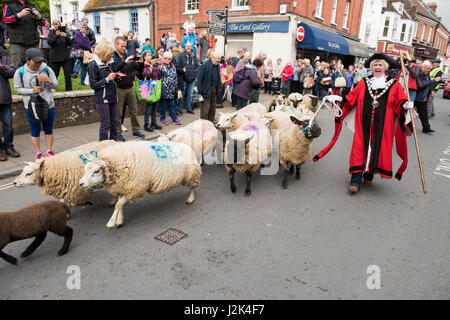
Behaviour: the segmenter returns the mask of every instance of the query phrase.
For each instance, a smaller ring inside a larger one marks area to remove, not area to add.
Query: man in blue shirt
[[[186,43],[189,42],[192,44],[192,49],[197,57],[197,48],[199,44],[199,40],[198,36],[194,33],[194,28],[190,27],[189,26],[188,33],[183,37],[182,44],[182,48],[185,49]]]

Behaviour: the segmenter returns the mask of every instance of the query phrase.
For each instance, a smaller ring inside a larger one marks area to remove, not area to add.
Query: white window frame
[[[315,17],[319,19],[324,20],[323,16],[322,18],[323,6],[323,0],[317,0],[316,3]]]
[[[55,8],[57,20],[61,21],[62,23],[62,8],[61,4],[57,4],[56,6],[55,4]]]
[[[73,19],[80,20],[79,15],[79,6],[78,1],[75,1],[71,2],[71,3],[73,18]],[[75,7],[76,5],[76,9],[75,11]]]
[[[368,44],[370,39],[371,29],[371,25],[373,24],[369,23],[366,23],[364,38],[364,43]]]
[[[247,5],[239,5],[239,1],[245,1],[243,0],[232,0],[232,6],[231,11],[241,11],[248,10],[250,9],[249,4],[249,0],[247,0]]]
[[[199,4],[200,0],[185,0],[185,14],[198,14],[199,12]],[[197,9],[193,10],[188,10],[188,3],[189,1],[194,2],[198,3],[197,4]]]
[[[421,36],[420,41],[424,41],[424,37],[426,29],[427,26],[424,24],[423,24]]]
[[[344,14],[343,27],[343,29],[348,30],[347,24],[348,22],[349,12],[350,6],[350,2],[351,1],[347,0],[346,3]]]
[[[385,21],[383,29],[383,37],[387,38],[389,34],[390,24],[391,18],[390,16],[386,16],[385,19]],[[387,32],[386,30],[387,27]]]
[[[394,20],[392,32],[391,38],[394,40],[397,40],[398,36],[397,38],[397,33],[399,22],[399,21],[398,17],[395,17]]]
[[[400,32],[400,42],[405,42],[405,40],[407,32],[406,33],[407,29],[407,25],[406,23],[402,23],[401,25]]]
[[[428,37],[428,41],[426,42],[431,43],[431,39],[433,28],[434,27],[430,26],[429,31]]]
[[[331,20],[331,24],[336,25],[337,25],[336,22],[337,5],[338,0],[333,0],[332,15]]]
[[[414,27],[414,26],[410,24],[409,28],[408,41],[407,41],[410,45],[411,43],[413,35]]]

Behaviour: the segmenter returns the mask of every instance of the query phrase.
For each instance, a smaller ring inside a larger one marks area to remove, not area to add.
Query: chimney
[[[436,12],[437,5],[436,2],[430,2],[432,3],[428,3],[428,6],[435,14]]]

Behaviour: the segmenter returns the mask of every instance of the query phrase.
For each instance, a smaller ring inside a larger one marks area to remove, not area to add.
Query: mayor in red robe
[[[407,165],[407,151],[405,117],[405,109],[413,106],[407,103],[407,97],[400,84],[394,79],[389,78],[386,74],[387,69],[397,67],[397,63],[387,55],[378,53],[367,59],[366,67],[372,69],[372,75],[359,82],[357,86],[347,95],[343,104],[342,115],[335,118],[335,132],[330,144],[326,147],[313,158],[314,163],[325,156],[335,144],[341,131],[345,118],[349,116],[346,122],[350,120],[352,128],[354,123],[354,135],[349,164],[349,171],[352,175],[349,188],[350,193],[358,193],[364,177],[364,185],[370,186],[375,173],[385,178],[393,178],[392,163],[392,153],[394,141],[394,136],[397,153],[403,162],[394,177],[400,180]]]

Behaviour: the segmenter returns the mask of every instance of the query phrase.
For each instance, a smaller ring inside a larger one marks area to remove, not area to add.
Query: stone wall
[[[92,90],[81,90],[83,91],[61,92],[54,92],[55,108],[55,113],[54,128],[58,128],[78,125],[99,122],[99,116],[95,106],[94,98]],[[30,128],[26,117],[22,97],[17,95],[13,97],[13,122],[14,134],[21,134],[30,132]],[[138,100],[138,115],[143,114],[145,108],[145,104]]]

